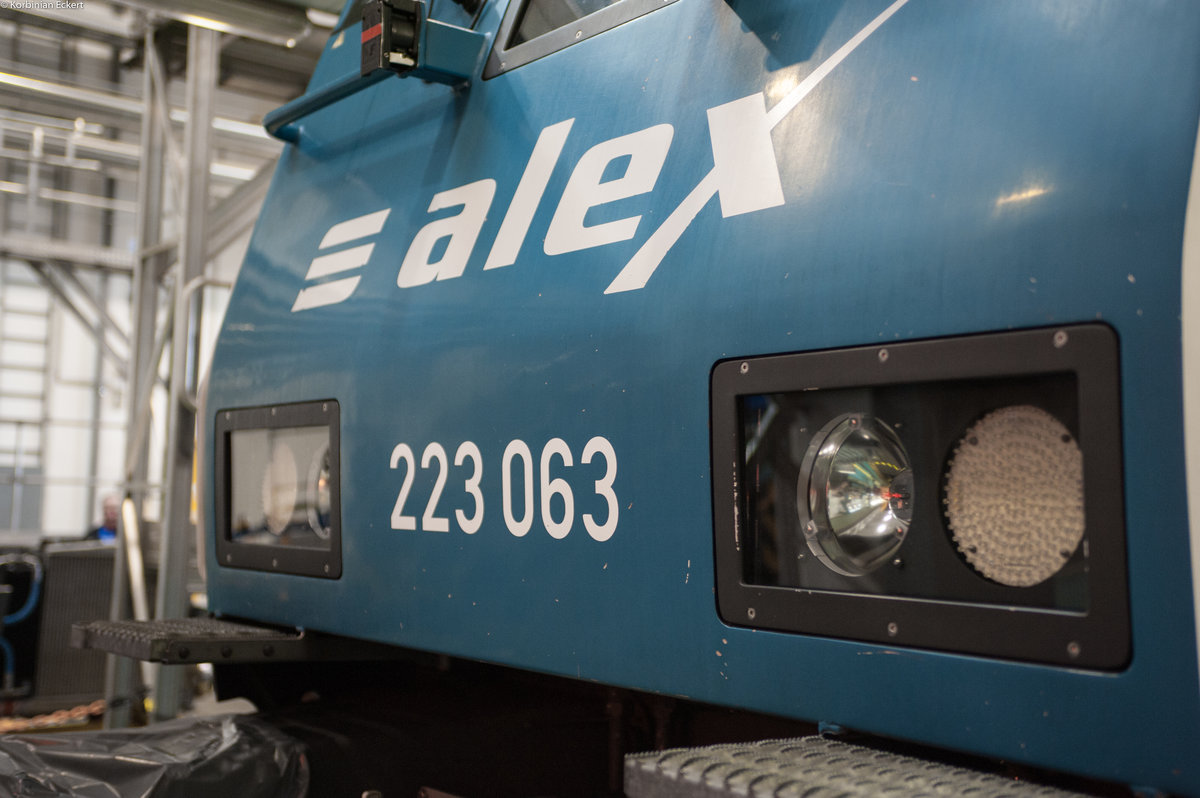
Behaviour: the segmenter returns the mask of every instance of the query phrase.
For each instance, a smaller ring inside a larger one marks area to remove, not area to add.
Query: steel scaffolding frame
[[[43,288],[97,342],[93,379],[98,388],[106,372],[124,381],[129,394],[121,491],[125,500],[110,616],[115,619],[150,616],[165,619],[187,614],[194,539],[191,517],[194,437],[205,290],[221,283],[209,272],[209,263],[247,232],[264,197],[279,147],[256,123],[217,113],[222,57],[241,43],[232,35],[188,25],[184,107],[172,103],[172,85],[164,26],[171,25],[175,40],[187,3],[120,3],[155,12],[134,14],[142,23],[123,28],[107,20],[97,25],[93,39],[112,48],[115,75],[119,53],[141,52],[141,96],[126,90],[73,86],[31,68],[32,74],[16,74],[0,61],[0,159],[7,165],[0,177],[0,196],[23,204],[27,229],[0,236],[0,259],[26,263]],[[155,720],[178,714],[183,680],[178,668],[136,671],[130,660],[110,657],[106,674],[107,728],[129,725],[132,708],[151,690]],[[32,223],[48,204],[61,221],[64,206],[89,206],[107,214],[136,212],[136,251],[115,245],[110,230],[99,243],[77,241],[63,234],[41,236]],[[109,175],[103,195],[69,190],[71,185],[40,185],[42,167],[68,173],[78,170]],[[62,36],[89,36],[87,22],[65,18],[46,20],[5,9],[0,21],[49,29]],[[131,281],[131,330],[109,315],[110,274],[128,274]],[[161,498],[157,584],[148,587],[142,562],[151,562],[146,508],[151,498]],[[166,393],[165,454],[158,474],[152,450],[151,400]],[[137,203],[115,198],[113,174],[137,181]],[[93,432],[89,502],[94,500],[99,426]],[[310,42],[287,56],[293,65],[317,54]],[[232,154],[235,163],[215,163],[217,153]],[[95,272],[93,279],[80,280],[78,269]],[[27,181],[6,180],[23,169]],[[230,192],[229,174],[242,175]],[[214,186],[224,198],[213,204]],[[91,411],[99,419],[98,397]]]

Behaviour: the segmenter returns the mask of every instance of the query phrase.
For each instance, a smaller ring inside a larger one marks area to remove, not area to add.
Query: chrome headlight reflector
[[[847,576],[860,576],[876,569],[895,554],[903,542],[912,518],[913,478],[904,446],[891,428],[883,421],[853,413],[835,417],[813,437],[801,468],[797,491],[801,498],[797,506],[808,548],[831,570]]]

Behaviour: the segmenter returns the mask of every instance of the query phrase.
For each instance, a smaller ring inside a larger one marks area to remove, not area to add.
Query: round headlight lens
[[[262,501],[267,529],[276,536],[281,535],[291,523],[296,504],[298,485],[296,461],[292,449],[284,440],[274,440],[272,447],[271,458],[266,467],[262,480]]]
[[[308,478],[308,493],[307,514],[310,527],[319,538],[326,540],[330,537],[331,495],[331,477],[329,445],[323,445],[318,449],[310,466]]]
[[[798,512],[808,547],[829,569],[846,576],[861,576],[874,570],[894,555],[903,542],[912,519],[913,479],[910,461],[903,445],[893,430],[883,421],[858,414],[845,414],[830,421],[814,437],[804,457],[798,482]]]

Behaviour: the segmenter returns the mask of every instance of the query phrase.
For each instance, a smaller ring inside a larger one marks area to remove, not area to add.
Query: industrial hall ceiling
[[[212,94],[213,140],[210,154],[210,205],[215,205],[270,169],[281,147],[261,130],[262,115],[303,92],[341,5],[337,0],[307,0],[303,3],[234,0],[83,0],[76,2],[0,0],[0,202],[2,206],[0,256],[48,259],[67,264],[104,268],[131,269],[130,247],[97,239],[95,232],[135,222],[137,174],[149,153],[142,150],[143,116],[157,102],[169,120],[172,135],[166,149],[168,173],[184,170],[188,154],[183,152],[189,29],[195,25],[219,32]],[[84,207],[116,215],[100,223],[79,222]],[[147,42],[155,42],[152,81],[145,81]]]

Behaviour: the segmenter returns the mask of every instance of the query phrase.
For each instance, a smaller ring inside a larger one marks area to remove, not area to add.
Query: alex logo
[[[785,203],[771,132],[832,70],[909,0],[897,0],[821,64],[768,111],[762,92],[708,109],[707,118],[714,166],[650,236],[604,290],[606,294],[642,289],[673,246],[714,194],[718,197],[724,219],[781,205]],[[641,214],[592,225],[583,223],[589,209],[653,191],[675,136],[670,124],[660,124],[593,145],[576,163],[546,231],[542,251],[552,256],[634,239],[640,226]],[[396,281],[400,288],[411,288],[463,276],[491,208],[498,183],[488,178],[434,194],[428,208],[429,213],[460,207],[458,214],[430,221],[416,233],[401,263]],[[575,120],[570,118],[541,130],[484,264],[483,271],[502,268],[515,264]],[[304,288],[295,301],[292,312],[343,301],[352,294],[361,278],[357,275]],[[391,209],[387,209],[334,225],[321,242],[321,250],[379,233]],[[373,243],[316,257],[305,278],[309,282],[367,264]],[[604,180],[608,166],[616,161],[625,161],[621,176]]]
[[[641,222],[639,215],[588,226],[583,221],[591,208],[653,191],[674,138],[674,127],[664,123],[597,144],[584,153],[572,171],[546,232],[542,251],[552,256],[633,239]],[[720,197],[723,216],[729,217],[783,204],[784,199],[762,93],[709,109],[708,121],[715,166],[704,182]],[[496,191],[496,181],[485,179],[434,195],[429,212],[462,205],[460,214],[427,223],[416,235],[401,264],[397,278],[399,287],[408,288],[463,276]],[[573,118],[542,129],[482,269],[489,270],[514,265],[573,124]],[[679,228],[649,265],[636,256],[606,290],[606,294],[641,288],[678,237]],[[605,171],[615,161],[625,161],[621,176],[604,181]],[[449,239],[438,259],[432,257],[444,238]],[[669,218],[663,227],[673,227]]]
[[[583,222],[590,208],[653,191],[675,135],[672,125],[661,124],[599,143],[583,154],[571,174],[546,233],[543,248],[546,255],[557,255],[632,239],[640,226],[640,215],[588,226]],[[728,217],[783,204],[784,199],[762,93],[709,109],[708,120],[715,166],[702,183],[707,193],[701,205],[715,192],[719,197],[723,216]],[[491,207],[497,185],[494,179],[483,179],[433,195],[428,213],[461,206],[459,213],[429,222],[417,232],[400,265],[397,286],[409,288],[463,276]],[[514,265],[575,120],[569,119],[541,130],[483,267],[486,271]],[[610,293],[641,288],[699,208],[680,227],[669,218],[649,242],[656,245],[649,259],[639,252],[605,291]],[[293,312],[343,301],[354,292],[360,275],[303,288],[292,307]],[[315,258],[305,278],[307,282],[367,264],[373,243]],[[336,224],[319,244],[321,250],[380,232],[390,209]],[[610,162],[626,159],[623,175],[613,179],[602,179]],[[654,238],[665,236],[671,239],[659,245]]]
[[[307,283],[333,275],[359,269],[367,263],[374,249],[374,243],[367,243],[318,256],[311,263],[305,278]],[[318,248],[323,251],[379,234],[390,213],[390,208],[336,224],[326,232]],[[359,273],[301,289],[293,305],[292,312],[338,303],[347,299],[356,288],[361,278]]]

